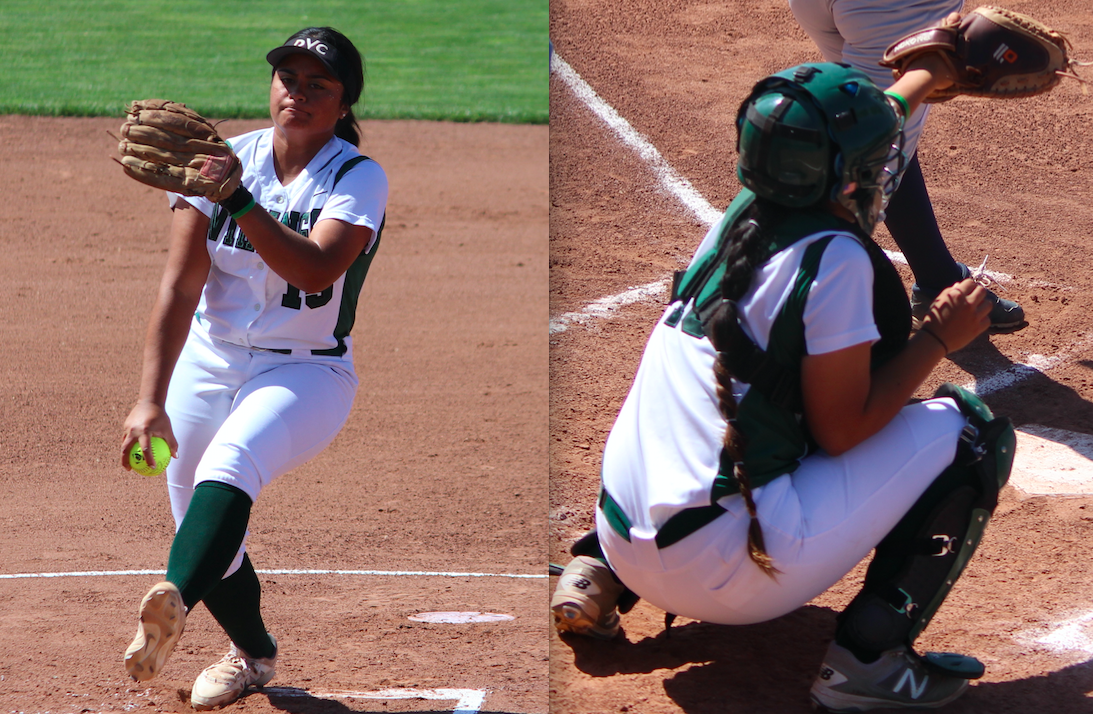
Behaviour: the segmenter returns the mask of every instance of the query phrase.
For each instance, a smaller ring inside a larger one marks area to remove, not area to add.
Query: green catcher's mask
[[[791,208],[804,208],[830,199],[849,209],[865,233],[872,233],[896,187],[906,161],[903,153],[902,114],[866,74],[840,63],[810,63],[784,70],[760,81],[741,105],[737,117],[739,159],[736,174],[743,185],[761,197]]]

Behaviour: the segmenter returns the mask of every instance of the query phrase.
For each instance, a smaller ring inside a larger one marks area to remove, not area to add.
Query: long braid
[[[722,304],[712,316],[709,333],[715,336],[729,333],[738,318],[736,302],[747,292],[757,267],[766,258],[764,237],[777,217],[771,206],[758,198],[728,235],[725,259],[727,267],[721,282]],[[732,388],[732,373],[726,358],[729,344],[714,344],[719,353],[714,365],[719,409],[727,424],[723,439],[723,447],[733,464],[732,474],[743,498],[749,515],[748,546],[749,557],[768,575],[773,578],[780,572],[774,567],[772,558],[767,554],[748,475],[744,465],[746,438],[736,426],[737,405]]]

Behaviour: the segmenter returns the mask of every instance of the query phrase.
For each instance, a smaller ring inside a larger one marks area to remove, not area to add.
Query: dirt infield
[[[557,56],[595,95],[562,78],[556,63],[551,82],[550,476],[550,561],[566,563],[571,542],[591,527],[602,445],[632,380],[646,337],[664,308],[668,276],[687,262],[708,225],[663,187],[663,167],[633,148],[591,106],[601,98],[719,213],[737,192],[734,118],[738,105],[756,79],[820,55],[789,12],[785,0],[682,2],[554,0],[551,4],[551,36]],[[996,413],[1009,415],[1018,426],[1035,424],[1093,434],[1093,272],[1087,244],[1093,228],[1093,177],[1085,166],[1093,147],[1093,97],[1068,81],[1046,98],[1000,102],[960,99],[935,108],[920,147],[920,157],[942,229],[955,257],[976,267],[989,254],[988,269],[1000,274],[1006,296],[1022,303],[1030,325],[1018,333],[981,338],[943,363],[921,392],[926,397],[943,381],[975,385]],[[1007,486],[981,548],[919,644],[925,648],[970,653],[987,663],[987,674],[949,712],[1086,712],[1093,704],[1093,581],[1086,567],[1093,553],[1093,498],[1031,495]],[[830,591],[785,618],[755,626],[733,628],[680,619],[666,639],[661,612],[641,602],[623,621],[624,636],[608,644],[551,634],[551,711],[561,714],[592,712],[807,712],[807,693],[839,611],[860,585],[861,565]],[[1078,59],[1093,59],[1093,19],[1085,0],[1033,0],[1005,4],[1069,34]],[[877,237],[883,248],[897,250],[882,226]]]
[[[385,166],[391,185],[386,231],[362,295],[354,337],[361,388],[347,426],[330,448],[312,462],[276,481],[254,508],[249,548],[264,585],[266,621],[282,645],[278,675],[264,694],[252,694],[230,709],[239,712],[464,711],[538,713],[547,712],[546,532],[547,318],[547,127],[371,121],[363,125],[364,150]],[[173,531],[163,480],[130,475],[119,467],[120,424],[136,395],[145,325],[164,260],[169,213],[163,194],[130,181],[110,160],[119,119],[52,119],[0,116],[0,193],[14,210],[1,230],[0,372],[0,711],[13,712],[187,711],[192,679],[223,652],[227,643],[203,607],[191,614],[184,637],[161,677],[137,686],[126,678],[121,655],[133,635],[139,598],[160,576],[124,571],[163,571]],[[407,619],[427,611],[472,611],[512,615],[512,620],[477,624],[427,624]],[[222,131],[236,134],[267,123],[232,121]],[[431,693],[440,699],[399,699],[392,689]],[[380,699],[353,698],[385,689]]]

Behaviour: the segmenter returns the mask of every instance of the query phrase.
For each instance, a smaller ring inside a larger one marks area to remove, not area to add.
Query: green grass
[[[348,36],[366,58],[365,93],[356,110],[358,117],[544,123],[548,120],[547,0],[317,0],[306,2],[283,0],[191,0],[186,3],[150,0],[0,0],[0,112],[45,115],[120,115],[127,100],[154,97],[183,101],[201,113],[215,117],[267,117],[270,69],[263,56],[303,26],[331,25]]]

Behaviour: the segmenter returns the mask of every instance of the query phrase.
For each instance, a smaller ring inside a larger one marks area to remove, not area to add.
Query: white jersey
[[[243,167],[242,184],[253,194],[255,201],[277,219],[306,237],[320,220],[335,219],[371,228],[374,236],[356,262],[325,291],[307,295],[270,270],[228,213],[205,198],[171,195],[172,204],[185,199],[212,219],[207,243],[212,265],[197,311],[197,321],[213,339],[242,347],[289,351],[294,356],[324,355],[339,356],[351,354],[348,332],[352,325],[359,291],[376,246],[385,213],[389,185],[383,169],[373,159],[361,160],[339,176],[348,161],[363,158],[351,144],[335,136],[320,150],[300,175],[285,187],[276,176],[273,159],[273,128],[246,133],[229,141]]]
[[[712,486],[719,470],[722,440],[727,425],[718,407],[714,369],[716,351],[707,337],[696,337],[681,330],[682,318],[672,326],[665,321],[680,306],[679,301],[669,306],[651,334],[632,387],[606,443],[603,462],[603,486],[638,528],[656,531],[674,514],[685,508],[709,505]],[[873,317],[873,270],[867,253],[855,238],[838,232],[824,252],[803,313],[807,353],[821,354],[880,339]],[[751,287],[738,304],[744,329],[761,349],[767,348],[771,326],[789,297],[806,247],[832,232],[826,231],[802,239],[775,255],[758,270]],[[746,385],[736,385],[737,399],[742,398]]]

